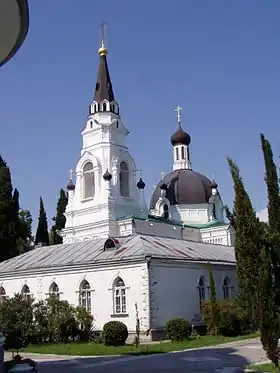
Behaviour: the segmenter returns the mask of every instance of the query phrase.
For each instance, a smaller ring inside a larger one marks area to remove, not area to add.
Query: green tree
[[[265,350],[269,359],[279,368],[278,363],[278,340],[280,336],[280,248],[280,206],[279,185],[278,181],[277,168],[274,161],[272,149],[268,140],[261,133],[261,144],[264,158],[265,168],[265,178],[268,196],[268,224],[264,229],[265,233],[266,249],[262,251],[263,264],[260,279],[260,309],[261,313],[260,328],[260,335],[264,350]]]
[[[42,197],[40,197],[40,208],[39,212],[38,225],[35,238],[35,245],[40,244],[44,244],[42,245],[48,246],[50,242],[49,241],[49,237],[47,219],[46,213],[45,211]]]
[[[19,255],[31,250],[33,247],[34,242],[34,238],[32,235],[32,218],[31,214],[29,210],[26,210],[20,209],[19,213],[20,227],[20,234],[17,241],[17,249],[18,255]]]
[[[10,170],[6,163],[0,155],[0,261],[8,259],[16,255],[16,238],[14,216],[14,206],[12,196],[13,190],[12,186]]]
[[[258,286],[259,276],[259,272],[261,265],[261,251],[263,247],[263,231],[262,226],[257,218],[248,194],[245,189],[239,169],[235,163],[228,157],[228,162],[234,185],[234,216],[236,233],[235,240],[235,251],[237,263],[236,266],[239,285],[239,292],[240,306],[250,315],[248,315],[256,329],[259,325],[259,308],[258,304],[259,298],[259,290]]]
[[[64,190],[62,189],[61,188],[59,198],[57,204],[56,217],[53,218],[54,224],[51,230],[50,237],[50,241],[52,245],[62,244],[63,240],[60,233],[63,228],[64,230],[66,219],[64,215],[66,207],[68,202],[68,198]]]
[[[216,335],[218,334],[219,321],[219,317],[220,313],[218,302],[217,303],[216,290],[215,281],[211,265],[209,262],[208,266],[209,280],[210,290],[210,294],[211,314],[211,321],[209,326],[209,330],[211,334]]]

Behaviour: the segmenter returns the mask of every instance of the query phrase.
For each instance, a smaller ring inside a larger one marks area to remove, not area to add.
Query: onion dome
[[[106,181],[110,181],[112,179],[112,175],[111,174],[108,170],[109,169],[107,169],[103,176],[103,179]]]
[[[162,191],[163,190],[167,191],[168,187],[166,183],[165,185],[165,182],[162,182],[159,187]]]
[[[137,188],[141,190],[143,190],[144,189],[146,184],[145,183],[142,179],[141,176],[139,180],[137,183]]]
[[[150,206],[151,209],[154,209],[158,200],[161,195],[162,188],[166,190],[167,192],[166,196],[171,205],[203,204],[208,203],[211,194],[211,181],[205,176],[199,173],[189,169],[180,169],[172,172],[165,176],[163,181],[161,180],[154,191],[151,199]]]
[[[171,143],[173,146],[178,145],[184,145],[188,146],[190,144],[191,140],[191,138],[189,134],[183,131],[181,126],[179,122],[179,127],[177,131],[172,135],[171,139]]]
[[[75,189],[75,186],[72,180],[70,180],[67,185],[67,190],[72,191],[76,190]]]
[[[217,189],[218,188],[218,184],[216,183],[215,179],[213,179],[211,185],[211,189]]]

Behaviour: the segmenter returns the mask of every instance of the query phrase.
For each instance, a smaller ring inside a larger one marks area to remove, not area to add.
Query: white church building
[[[115,98],[107,64],[107,50],[102,42],[99,52],[100,59],[94,97],[89,109],[89,115],[82,131],[82,148],[75,172],[71,172],[67,187],[69,199],[65,214],[66,218],[65,228],[62,232],[63,245],[39,247],[27,253],[0,263],[0,298],[20,293],[37,301],[45,299],[51,294],[74,305],[84,305],[93,316],[95,329],[102,330],[104,324],[111,320],[120,320],[126,324],[131,335],[135,334],[136,320],[135,303],[138,308],[142,337],[154,339],[161,335],[166,321],[175,317],[182,317],[190,321],[199,319],[201,301],[209,297],[208,263],[211,263],[215,279],[217,296],[226,299],[233,297],[237,288],[234,246],[234,230],[224,219],[224,209],[217,183],[192,169],[190,154],[191,137],[181,127],[180,108],[177,108],[178,128],[171,138],[173,150],[173,171],[162,177],[154,191],[148,208],[144,196],[145,184],[138,172],[134,161],[125,143],[128,132],[121,118],[119,105]],[[144,334],[149,329],[149,335]]]

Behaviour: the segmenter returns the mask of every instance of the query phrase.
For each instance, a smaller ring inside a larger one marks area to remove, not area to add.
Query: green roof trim
[[[125,220],[128,219],[136,219],[141,220],[143,221],[148,220],[152,222],[161,222],[170,225],[172,225],[184,227],[195,228],[199,229],[225,226],[229,226],[226,223],[215,220],[212,221],[204,224],[183,224],[176,222],[172,221],[168,221],[161,217],[156,217],[148,214],[148,218],[139,217],[134,215],[127,215],[129,216],[124,216],[117,219],[119,221]]]

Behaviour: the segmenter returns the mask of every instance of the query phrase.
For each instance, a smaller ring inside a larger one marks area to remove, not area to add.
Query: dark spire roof
[[[178,145],[189,145],[191,141],[191,138],[189,134],[183,131],[181,125],[179,121],[179,127],[177,131],[172,135],[171,139],[171,143],[173,146]]]
[[[99,103],[106,99],[110,102],[114,100],[114,95],[111,81],[108,67],[106,55],[107,55],[107,50],[104,45],[104,42],[102,41],[101,47],[98,52],[100,57],[100,62],[99,64],[97,80],[96,84],[94,97],[94,101],[99,102]]]

